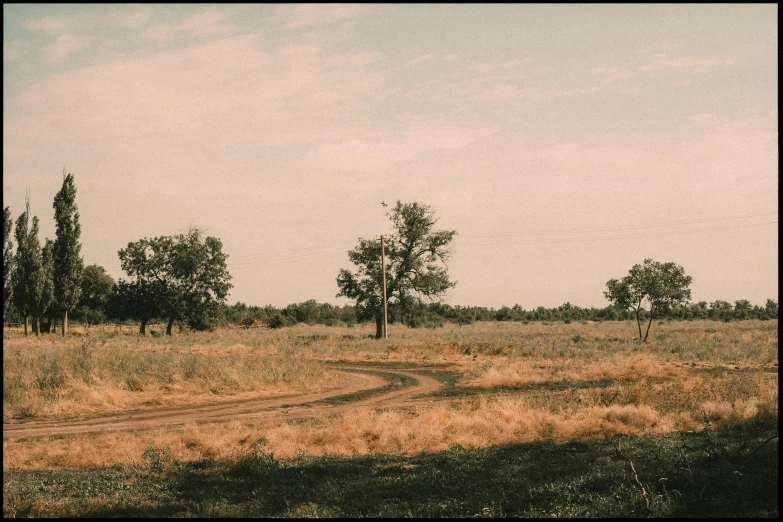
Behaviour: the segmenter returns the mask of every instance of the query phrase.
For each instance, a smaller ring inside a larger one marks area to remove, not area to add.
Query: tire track
[[[252,420],[268,421],[284,419],[293,420],[334,415],[362,408],[388,408],[404,406],[411,402],[414,395],[425,394],[436,391],[443,385],[435,379],[408,371],[370,366],[359,367],[330,365],[332,369],[353,371],[364,381],[360,388],[342,388],[316,393],[278,397],[267,399],[243,399],[206,405],[156,409],[75,420],[62,420],[34,421],[3,424],[3,440],[82,434],[95,434],[125,430],[174,429],[190,423],[226,422],[233,420]],[[343,404],[310,406],[306,404],[345,394],[386,386],[386,379],[370,372],[381,371],[388,374],[401,374],[418,380],[417,385],[399,389],[395,389]]]

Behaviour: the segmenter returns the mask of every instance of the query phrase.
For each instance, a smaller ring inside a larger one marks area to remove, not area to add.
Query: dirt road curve
[[[317,393],[279,397],[268,399],[247,399],[223,402],[209,405],[147,410],[131,413],[110,415],[93,418],[67,421],[46,421],[3,424],[3,440],[60,435],[91,433],[100,433],[119,430],[141,430],[161,428],[176,428],[188,423],[222,422],[234,420],[271,421],[285,419],[298,419],[327,416],[363,408],[387,408],[404,406],[412,403],[412,396],[433,392],[440,388],[441,383],[435,379],[406,370],[364,367],[331,367],[338,370],[343,368],[354,372],[373,371],[405,375],[416,378],[418,385],[400,389],[395,389],[359,400],[335,405],[323,405],[303,406],[304,404],[336,396],[385,386],[387,382],[382,377],[365,373],[354,374],[364,380],[359,388],[343,388]]]

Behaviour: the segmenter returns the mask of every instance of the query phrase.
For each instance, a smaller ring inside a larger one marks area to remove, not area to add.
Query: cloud
[[[669,58],[663,54],[659,54],[654,61],[636,68],[641,72],[658,72],[670,69],[690,68],[696,71],[702,71],[709,67],[722,64],[730,65],[734,62],[730,59],[720,60],[712,58],[699,58],[691,57]]]
[[[501,83],[480,93],[479,98],[487,101],[502,102],[517,98],[524,98],[538,101],[554,99],[592,91],[593,89],[543,89],[535,87],[531,88],[521,88],[516,85]]]
[[[406,118],[406,129],[398,131],[388,131],[386,136],[373,139],[351,139],[319,146],[309,152],[306,160],[310,165],[327,170],[344,170],[375,173],[384,171],[394,165],[412,160],[424,154],[445,150],[453,150],[465,147],[474,143],[482,137],[496,133],[500,129],[481,124],[465,125],[452,125],[423,118]]]
[[[404,64],[405,67],[415,65],[428,60],[432,59],[434,55],[431,53],[423,55],[422,55],[410,60]]]
[[[289,29],[320,26],[346,20],[369,13],[369,6],[361,4],[296,4],[281,7],[276,15],[282,19],[282,29]]]
[[[4,61],[9,62],[13,61],[18,57],[20,53],[25,47],[25,42],[18,40],[11,40],[13,41],[4,42],[3,46],[4,56]]]
[[[35,32],[41,32],[51,34],[62,34],[71,29],[78,24],[78,18],[71,16],[62,16],[60,17],[46,17],[38,19],[31,19],[26,21],[24,25],[28,29]]]
[[[510,69],[516,67],[520,65],[526,64],[534,62],[534,58],[525,58],[523,59],[513,60],[497,63],[492,63],[488,64],[484,63],[471,65],[470,68],[471,70],[480,71],[492,71],[500,69]]]
[[[62,63],[75,52],[81,49],[89,47],[91,39],[85,36],[77,36],[70,34],[63,34],[52,44],[43,46],[42,51],[44,55],[44,62],[51,64]]]
[[[127,28],[138,29],[146,25],[152,17],[152,10],[147,6],[136,6],[135,10],[130,11],[125,8],[116,8],[110,15],[111,23]]]
[[[168,150],[164,160],[175,164],[177,155],[215,156],[258,147],[284,147],[296,144],[348,139],[355,135],[356,125],[351,121],[371,97],[383,97],[383,75],[367,69],[374,59],[369,53],[331,54],[316,46],[290,45],[271,52],[262,45],[257,35],[243,35],[209,42],[181,49],[153,53],[134,58],[100,63],[54,74],[6,103],[9,108],[4,116],[4,137],[7,144],[32,150],[48,143],[86,143],[100,136],[102,151],[107,154],[130,147],[147,151],[144,162]]]
[[[147,40],[159,42],[163,42],[192,36],[215,35],[229,32],[234,29],[234,26],[222,23],[227,13],[215,11],[208,11],[195,14],[183,20],[176,22],[155,25],[148,28],[140,33],[140,37]]]

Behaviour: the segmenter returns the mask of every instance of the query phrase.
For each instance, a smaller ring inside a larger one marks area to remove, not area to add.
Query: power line
[[[588,242],[623,239],[633,239],[679,235],[704,232],[719,231],[751,227],[769,224],[777,224],[778,220],[766,222],[749,224],[717,228],[703,229],[642,235],[611,236],[607,237],[562,239],[544,240],[522,241],[490,242],[483,242],[467,243],[455,241],[453,246],[483,246],[506,245],[533,244],[575,243],[582,242]]]
[[[654,233],[655,234],[626,235],[602,237],[537,239],[518,241],[481,241],[481,238],[491,239],[511,238],[529,236],[576,234],[595,232],[609,232],[646,229],[652,228],[715,222],[766,216],[773,214],[777,216],[777,212],[764,212],[726,217],[705,218],[679,221],[664,222],[644,225],[582,229],[539,231],[475,235],[458,235],[452,245],[457,246],[493,246],[535,244],[575,243],[613,240],[649,238],[728,230],[779,223],[772,221],[714,228]],[[228,261],[234,270],[269,267],[283,263],[289,263],[346,253],[352,247],[356,245],[356,241],[344,241],[318,246],[284,250],[239,261]],[[462,241],[463,238],[476,238],[480,241]]]
[[[530,232],[519,232],[511,234],[485,234],[481,235],[459,234],[459,237],[475,238],[486,237],[510,237],[532,235],[563,234],[590,232],[613,231],[627,230],[673,226],[719,221],[725,221],[737,219],[742,219],[750,217],[759,217],[773,214],[777,215],[777,212],[763,212],[765,213],[748,214],[730,217],[709,218],[683,221],[665,222],[646,225],[638,225],[622,227],[613,227],[581,229],[540,231]]]

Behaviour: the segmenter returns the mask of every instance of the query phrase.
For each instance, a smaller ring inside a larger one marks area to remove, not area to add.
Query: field
[[[373,340],[374,325],[295,327],[147,336],[95,329],[88,335],[24,337],[17,332],[5,332],[3,355],[3,516],[777,516],[778,324],[774,321],[656,321],[646,344],[635,339],[635,322],[516,323],[492,322],[413,329],[391,324],[389,340]]]

